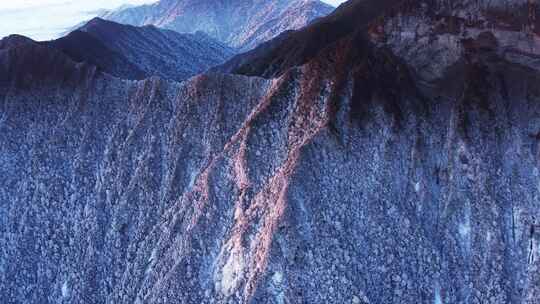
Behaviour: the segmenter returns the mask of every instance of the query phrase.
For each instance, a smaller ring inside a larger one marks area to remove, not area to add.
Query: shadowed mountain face
[[[370,24],[386,12],[391,11],[393,7],[399,5],[400,1],[390,0],[382,0],[378,1],[349,1],[339,7],[331,14],[325,18],[320,19],[304,29],[284,33],[275,39],[263,44],[251,51],[237,56],[224,65],[220,70],[248,75],[255,75],[270,77],[281,74],[292,67],[301,65],[316,57],[324,50],[337,50],[339,43],[347,43],[346,40],[352,40],[364,33]],[[364,45],[350,45],[343,52],[360,49]]]
[[[83,61],[95,65],[104,71],[118,77],[130,79],[141,79],[154,76],[175,80],[183,80],[224,62],[235,53],[232,49],[212,39],[203,33],[189,34],[181,34],[171,31],[158,29],[152,26],[138,27],[123,25],[101,19],[95,18],[77,30],[62,38],[44,44],[60,50],[79,62]]]
[[[512,6],[472,1],[408,1],[360,0],[349,2],[333,14],[302,31],[290,33],[271,42],[273,55],[257,50],[227,65],[235,70],[267,77],[214,74],[199,75],[179,84],[154,77],[143,81],[120,80],[73,61],[61,52],[16,37],[0,42],[0,176],[4,186],[0,188],[0,296],[8,303],[120,303],[516,303],[537,304],[540,297],[540,143],[540,73],[537,67],[535,21],[521,10],[536,12],[534,2]],[[501,16],[521,16],[513,27]],[[43,60],[33,61],[26,57],[37,54]]]
[[[4,89],[20,89],[29,88],[36,85],[41,86],[71,85],[76,86],[95,73],[96,69],[92,66],[85,63],[78,63],[74,61],[59,50],[42,45],[28,38],[22,36],[12,35],[0,40],[0,86]]]
[[[59,50],[77,62],[85,62],[94,65],[103,71],[115,76],[127,79],[143,79],[148,77],[146,73],[134,63],[130,62],[123,54],[113,50],[104,43],[90,34],[82,31],[77,30],[64,37],[53,41],[42,43],[45,45]]]
[[[334,8],[318,0],[243,0],[239,1],[219,0],[162,0],[154,4],[127,8],[105,14],[103,18],[121,23],[140,26],[149,24],[183,33],[193,33],[199,31],[205,32],[212,37],[232,47],[244,50],[251,49],[263,42],[272,39],[284,31],[298,29],[305,26],[315,19],[329,14]]]

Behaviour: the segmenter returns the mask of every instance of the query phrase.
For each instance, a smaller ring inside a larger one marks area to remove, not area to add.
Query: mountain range
[[[66,50],[13,35],[0,41],[0,181],[0,294],[6,303],[296,303],[515,303],[536,304],[540,298],[540,73],[537,16],[540,10],[535,1],[441,0],[350,0],[328,15],[294,31],[288,31],[206,72],[180,82],[156,76],[137,81],[115,76],[90,61],[75,60]],[[107,46],[118,43],[111,38]]]
[[[322,17],[333,11],[333,7],[318,0],[242,0],[238,1],[222,0],[162,0],[152,4],[124,8],[106,13],[102,17],[106,19],[121,23],[139,26],[148,25],[153,25],[183,33],[192,33],[201,31],[231,47],[246,50],[253,48],[262,42],[267,41],[285,31],[298,29],[305,26],[317,18]]]
[[[234,50],[214,40],[202,32],[191,34],[181,34],[173,31],[159,29],[153,26],[138,27],[120,24],[98,18],[94,18],[81,27],[62,38],[42,43],[46,45],[60,50],[78,62],[86,61],[115,76],[130,79],[142,79],[152,76],[158,76],[169,79],[180,81],[205,71],[211,67],[222,63],[235,54]]]

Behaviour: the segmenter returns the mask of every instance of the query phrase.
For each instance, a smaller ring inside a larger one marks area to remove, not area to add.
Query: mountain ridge
[[[71,85],[77,85],[85,82],[96,72],[96,68],[91,65],[84,63],[78,63],[73,60],[60,51],[41,44],[23,36],[15,35],[3,38],[0,42],[0,83],[3,89],[16,88],[26,88],[38,85],[42,86],[53,85],[57,83],[65,83]]]
[[[198,31],[203,31],[215,39],[241,50],[248,50],[263,42],[272,38],[284,31],[303,27],[318,17],[324,16],[332,11],[332,7],[317,0],[296,0],[292,1],[278,0],[267,1],[255,0],[248,0],[238,3],[227,1],[205,1],[181,0],[167,1],[163,0],[154,4],[150,4],[117,11],[112,11],[102,16],[103,18],[127,24],[138,25],[144,25],[153,24],[163,28],[170,29],[183,33],[190,33]]]
[[[203,33],[189,34],[182,34],[150,26],[138,27],[120,24],[98,18],[94,18],[78,29],[59,39],[43,43],[63,51],[79,61],[86,61],[115,76],[130,79],[142,79],[153,76],[157,76],[180,81],[205,71],[211,67],[221,63],[234,54],[234,50],[211,39]]]
[[[483,31],[492,31],[499,40],[507,44],[514,44],[514,48],[509,48],[510,52],[537,55],[538,45],[533,36],[527,36],[529,32],[536,34],[540,25],[535,17],[540,11],[535,1],[518,0],[509,2],[514,6],[508,6],[506,1],[461,1],[451,4],[441,1],[414,1],[404,0],[400,1],[384,0],[377,3],[359,0],[353,0],[342,4],[334,13],[303,29],[287,33],[245,54],[238,55],[216,70],[241,74],[268,77],[279,75],[289,68],[303,64],[315,57],[326,48],[333,48],[332,44],[344,39],[351,39],[356,35],[364,35],[375,43],[389,47],[399,56],[407,60],[407,55],[403,52],[409,52],[416,47],[419,51],[423,49],[437,54],[423,54],[427,57],[436,55],[447,68],[449,63],[443,61],[456,60],[461,54],[461,39],[474,38]],[[431,79],[438,76],[433,75],[442,71],[419,71],[415,66],[421,64],[429,66],[429,62],[409,62],[415,69],[416,73],[432,73],[424,76]],[[443,45],[442,39],[447,35],[451,40],[451,45]],[[421,29],[414,30],[415,21]],[[431,66],[438,67],[437,62]],[[433,42],[430,37],[437,39]],[[432,42],[432,46],[426,45]]]

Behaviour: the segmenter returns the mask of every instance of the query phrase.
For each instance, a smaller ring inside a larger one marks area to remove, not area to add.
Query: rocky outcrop
[[[6,85],[0,91],[0,178],[5,186],[0,188],[0,294],[7,303],[67,303],[539,303],[540,232],[539,195],[540,73],[523,61],[508,61],[494,29],[463,39],[459,45],[459,57],[435,78],[423,76],[411,56],[403,56],[391,42],[383,43],[388,27],[380,27],[393,19],[383,1],[351,1],[340,12],[314,25],[329,33],[324,24],[337,24],[349,14],[363,16],[355,7],[380,9],[385,18],[376,18],[336,39],[322,40],[318,53],[276,54],[274,63],[255,65],[268,79],[215,73],[197,76],[179,84],[155,78],[139,81],[120,80],[98,72],[85,77],[85,81],[53,82],[43,86],[32,82],[23,90]],[[308,28],[306,33],[292,33],[300,45],[309,45],[312,37],[322,38]],[[0,49],[0,68],[16,75],[22,60],[9,63],[14,68],[6,69],[5,51]],[[54,81],[54,74],[46,74],[44,79]],[[79,79],[67,73],[65,79]]]
[[[286,31],[302,28],[315,19],[327,15],[334,8],[318,0],[274,0],[270,1],[264,0],[220,1],[196,0],[162,0],[154,4],[132,7],[110,12],[104,15],[103,18],[121,23],[140,26],[149,24],[183,33],[193,33],[201,31],[222,42],[232,47],[244,50],[251,49],[263,42],[269,40]]]
[[[141,80],[148,77],[155,76],[173,80],[180,81],[206,71],[211,67],[221,64],[235,54],[234,50],[212,39],[203,33],[189,34],[181,34],[172,31],[159,29],[152,26],[137,27],[110,22],[99,18],[95,18],[66,36],[43,44],[60,50],[74,60],[80,62],[85,62],[97,66],[100,70],[121,78]]]
[[[443,1],[436,1],[432,3],[428,1],[415,3],[410,1],[404,3],[396,14],[386,16],[372,26],[372,32],[379,44],[390,46],[395,54],[405,59],[414,70],[418,77],[426,81],[432,81],[442,78],[449,67],[453,65],[467,54],[471,41],[490,44],[481,47],[495,50],[504,59],[538,69],[539,65],[535,61],[539,54],[540,46],[538,40],[538,21],[535,16],[540,12],[538,2],[524,0],[502,1],[460,1],[456,3],[447,3]],[[486,41],[486,37],[493,42]]]

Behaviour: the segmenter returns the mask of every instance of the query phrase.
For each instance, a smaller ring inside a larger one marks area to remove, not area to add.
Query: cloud
[[[48,40],[57,38],[61,33],[85,20],[95,17],[99,9],[111,9],[126,4],[140,4],[154,2],[157,0],[94,0],[90,1],[86,0],[28,0],[6,1],[0,0],[0,20],[2,20],[2,25],[0,28],[0,38],[12,34],[17,34],[24,35],[36,40]]]

